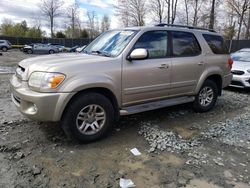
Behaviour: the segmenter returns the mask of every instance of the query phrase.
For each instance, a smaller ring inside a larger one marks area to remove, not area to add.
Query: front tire
[[[210,80],[206,80],[202,86],[200,90],[196,96],[194,101],[193,106],[194,111],[199,112],[206,112],[212,109],[214,106],[217,100],[218,96],[218,88],[215,82],[214,82]]]
[[[113,125],[114,121],[114,109],[112,104],[109,99],[102,95],[98,93],[86,93],[78,96],[69,104],[64,113],[62,119],[61,124],[63,129],[68,137],[75,139],[82,143],[87,143],[95,141],[100,139],[106,136],[110,131]]]

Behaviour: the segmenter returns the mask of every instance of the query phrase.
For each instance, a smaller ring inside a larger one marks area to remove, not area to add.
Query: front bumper
[[[67,103],[74,94],[75,93],[42,93],[33,91],[29,89],[27,82],[22,81],[21,83],[17,78],[14,74],[10,81],[11,97],[13,102],[19,111],[26,116],[31,119],[41,121],[60,121],[63,111],[66,106]]]
[[[233,75],[233,78],[231,83],[230,86],[240,88],[249,88],[250,86],[250,75],[248,74],[246,75]]]

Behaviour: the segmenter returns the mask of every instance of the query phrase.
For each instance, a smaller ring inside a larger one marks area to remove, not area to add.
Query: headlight
[[[64,75],[60,73],[56,73],[38,72],[33,72],[29,78],[28,85],[36,89],[54,89],[58,87],[63,81],[65,79],[65,75]]]

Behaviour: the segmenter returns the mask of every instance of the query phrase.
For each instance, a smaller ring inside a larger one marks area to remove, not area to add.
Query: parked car
[[[49,54],[58,53],[59,51],[60,50],[56,47],[51,45],[46,44],[34,43],[36,44],[26,45],[24,46],[23,51],[24,52],[30,54],[36,53],[39,54]]]
[[[81,46],[77,48],[76,47],[76,52],[80,53],[83,52],[83,51],[86,46],[86,45],[82,46]]]
[[[74,46],[67,51],[71,52],[76,52],[76,49],[80,46],[76,45],[78,46]]]
[[[20,51],[22,51],[26,53],[27,53],[28,49],[31,49],[33,47],[34,43],[30,43],[32,44],[25,44],[21,49],[20,47]],[[37,44],[39,44],[38,42]]]
[[[11,79],[11,84],[12,101],[22,113],[32,119],[42,121],[59,121],[66,134],[82,142],[91,142],[106,136],[110,131],[114,122],[118,120],[120,115],[127,115],[185,103],[192,103],[193,109],[198,112],[205,112],[211,110],[214,106],[218,96],[222,95],[222,89],[230,84],[232,79],[231,69],[232,61],[221,35],[213,31],[186,26],[181,26],[162,24],[151,27],[137,27],[107,31],[98,37],[86,47],[82,53],[52,55],[27,59],[20,62],[15,74]]]
[[[0,40],[0,49],[5,52],[10,49],[11,49],[11,43],[7,40]]]
[[[232,69],[233,78],[230,86],[241,88],[250,88],[250,48],[244,48],[232,54],[231,55],[232,58],[234,62]]]
[[[59,52],[63,52],[65,48],[66,47],[62,45],[57,43],[48,43],[48,45],[54,46],[58,48]]]

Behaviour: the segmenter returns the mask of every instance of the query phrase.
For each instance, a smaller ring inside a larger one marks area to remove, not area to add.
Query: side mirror
[[[133,60],[140,60],[147,59],[148,57],[148,51],[146,49],[142,48],[137,48],[139,49],[134,49],[128,57],[127,59],[130,61]]]

